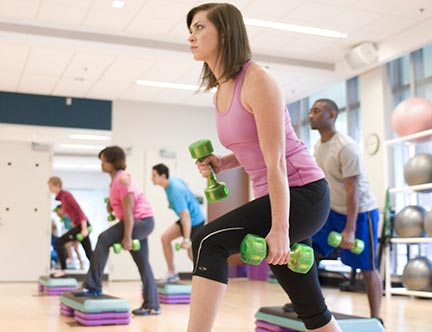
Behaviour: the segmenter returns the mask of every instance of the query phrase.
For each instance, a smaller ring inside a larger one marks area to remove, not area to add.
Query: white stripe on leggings
[[[211,236],[222,232],[234,230],[240,230],[245,228],[243,227],[232,227],[234,228],[229,228],[216,231],[207,235],[206,237],[201,240],[198,250],[197,258],[196,260],[194,272],[195,273],[198,266],[198,263],[203,242]]]

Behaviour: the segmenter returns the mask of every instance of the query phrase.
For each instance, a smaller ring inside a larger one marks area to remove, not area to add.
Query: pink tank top
[[[119,220],[123,220],[124,216],[124,210],[122,205],[122,201],[125,196],[129,193],[133,193],[134,197],[134,208],[133,215],[135,219],[140,219],[153,216],[152,208],[150,204],[133,179],[131,179],[131,184],[128,186],[123,185],[120,181],[121,174],[130,174],[123,170],[119,170],[116,174],[110,186],[110,205],[114,211],[115,215]]]
[[[253,184],[254,194],[255,198],[262,197],[268,193],[267,168],[260,148],[254,115],[247,111],[243,106],[240,99],[242,85],[247,68],[252,62],[249,61],[244,64],[242,69],[236,78],[234,92],[230,107],[227,112],[216,112],[217,128],[220,141],[225,147],[233,152],[240,163],[248,174]],[[291,125],[289,113],[286,107],[284,111],[285,116],[286,146],[286,159],[288,183],[290,187],[301,186],[318,180],[324,178],[324,174],[314,161],[308,151],[306,146],[297,137]]]

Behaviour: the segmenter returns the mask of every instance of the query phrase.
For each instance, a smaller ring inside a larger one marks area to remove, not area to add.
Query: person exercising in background
[[[341,232],[342,238],[339,253],[343,263],[356,269],[360,269],[364,278],[371,316],[381,321],[381,301],[383,290],[382,280],[377,269],[378,264],[377,260],[378,230],[379,213],[376,200],[370,190],[368,181],[364,171],[359,150],[356,143],[350,137],[339,132],[335,128],[335,122],[339,113],[339,109],[335,102],[329,99],[318,99],[312,106],[309,113],[309,120],[311,129],[318,130],[321,138],[317,142],[315,146],[315,154],[316,162],[324,172],[329,183],[331,204],[331,210],[328,218],[322,229],[313,236],[313,248],[326,257],[334,248],[327,243],[328,236],[331,231]],[[350,251],[356,239],[363,240],[365,247],[360,255]]]
[[[152,167],[152,178],[153,184],[161,186],[165,191],[169,203],[169,207],[177,214],[180,219],[175,223],[166,229],[161,238],[164,253],[168,269],[167,275],[157,280],[161,282],[176,282],[180,279],[175,269],[173,254],[173,250],[171,242],[180,237],[184,237],[180,247],[187,250],[192,261],[192,253],[190,245],[190,240],[193,236],[205,223],[205,217],[197,199],[181,178],[175,177],[170,177],[169,172],[169,168],[163,164],[158,164]]]
[[[152,233],[154,226],[153,210],[149,202],[131,175],[126,169],[126,155],[123,149],[117,146],[109,146],[100,151],[98,156],[101,161],[102,172],[109,174],[111,180],[109,196],[109,203],[119,221],[100,234],[92,258],[89,269],[81,289],[71,292],[76,296],[92,296],[96,297],[102,295],[102,282],[103,272],[109,256],[110,248],[116,243],[120,243],[124,250],[129,251],[138,269],[141,278],[143,303],[139,308],[132,310],[133,315],[147,316],[160,314],[160,305],[152,269],[149,260],[148,236]],[[137,240],[141,243],[139,249],[133,250],[133,240]]]
[[[76,240],[76,235],[80,232],[83,236],[81,243],[84,249],[86,255],[89,261],[91,260],[92,250],[88,228],[90,225],[88,219],[71,193],[62,189],[63,182],[58,176],[49,177],[48,184],[49,191],[56,195],[55,199],[61,202],[62,211],[69,216],[72,222],[73,226],[72,228],[56,240],[56,250],[61,266],[61,270],[56,272],[51,276],[55,278],[64,277],[66,274],[67,263],[66,265],[67,254],[65,244]]]
[[[67,259],[67,263],[69,260],[73,261],[73,258],[72,247],[74,250],[80,265],[80,270],[84,269],[84,264],[81,255],[79,251],[79,241],[74,240],[76,241],[72,241],[65,244],[65,250],[66,248],[68,258]],[[56,213],[63,223],[64,228],[67,232],[68,231],[73,228],[72,222],[70,218],[67,214],[65,214],[62,208],[61,204],[54,209]]]

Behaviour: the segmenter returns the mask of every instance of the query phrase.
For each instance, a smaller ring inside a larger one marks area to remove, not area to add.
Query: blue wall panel
[[[4,123],[33,125],[78,128],[105,130],[111,130],[111,125],[112,101],[72,98],[72,104],[68,107],[65,97],[61,97],[0,92],[0,122]]]

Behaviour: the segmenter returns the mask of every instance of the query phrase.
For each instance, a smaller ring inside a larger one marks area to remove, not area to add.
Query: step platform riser
[[[157,285],[157,289],[159,294],[174,295],[180,295],[178,294],[185,295],[190,295],[191,293],[192,288],[191,284],[187,284],[180,283],[176,284],[159,284]]]
[[[43,285],[39,285],[39,292],[41,292],[47,295],[61,295],[65,292],[72,291],[78,289],[75,287],[47,287]]]
[[[297,315],[293,310],[292,306],[287,305],[283,307],[261,307],[255,316],[256,320],[256,331],[262,332],[267,331],[279,332],[286,331],[307,331],[302,321],[298,319]],[[385,329],[377,319],[371,318],[366,318],[338,313],[333,313],[340,327],[343,332],[362,332],[366,331],[371,332],[383,332]],[[287,330],[275,330],[270,328],[276,328],[277,327],[289,329]],[[271,324],[263,326],[261,322]],[[288,310],[284,312],[284,308]]]
[[[127,325],[130,321],[130,308],[129,303],[125,300],[104,294],[96,297],[76,297],[70,292],[65,292],[60,298],[60,312],[66,316],[70,316],[73,315],[74,319],[82,325],[87,326],[112,325]]]
[[[256,328],[256,332],[290,332],[295,331],[295,330],[287,328],[274,324],[259,320],[258,319],[255,323]]]
[[[68,291],[72,291],[78,288],[78,281],[74,278],[52,278],[49,276],[41,276],[38,281],[38,291],[47,295],[60,295]]]
[[[130,319],[109,319],[93,320],[89,320],[83,319],[80,317],[75,316],[75,320],[81,324],[85,326],[92,326],[111,325],[127,325],[130,323]]]

